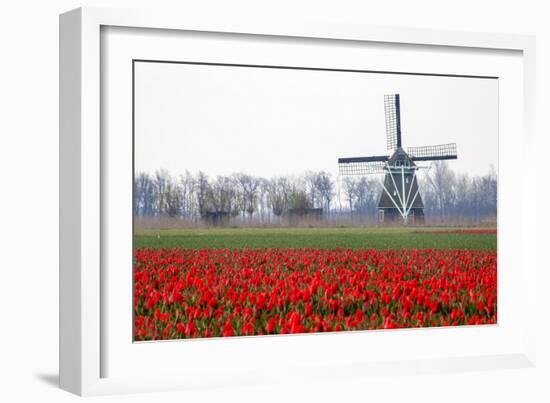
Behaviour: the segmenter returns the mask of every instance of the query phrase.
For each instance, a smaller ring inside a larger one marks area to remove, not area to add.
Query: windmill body
[[[384,177],[383,187],[378,204],[378,208],[380,220],[385,221],[395,221],[405,217],[408,221],[412,216],[416,222],[423,221],[423,211],[424,205],[418,187],[418,181],[416,175],[416,170],[423,168],[416,165],[402,148],[398,148],[388,160],[386,170]]]
[[[401,220],[406,224],[413,220],[422,223],[424,219],[424,206],[419,190],[417,174],[419,170],[429,168],[418,164],[424,161],[444,160],[457,158],[456,143],[431,146],[409,147],[406,151],[402,146],[401,123],[401,110],[399,94],[384,96],[387,142],[387,148],[394,152],[390,155],[363,157],[339,158],[340,175],[344,176],[357,175],[376,175],[380,178],[382,190],[378,204],[379,220],[384,221],[392,221]]]

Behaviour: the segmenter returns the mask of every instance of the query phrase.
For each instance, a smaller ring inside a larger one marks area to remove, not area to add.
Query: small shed
[[[202,219],[208,224],[214,226],[219,226],[228,225],[230,218],[230,212],[224,211],[205,211],[202,216]]]

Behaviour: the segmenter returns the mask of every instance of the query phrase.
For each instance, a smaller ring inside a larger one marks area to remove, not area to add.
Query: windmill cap
[[[410,165],[413,166],[415,165],[411,158],[410,157],[407,153],[402,147],[398,147],[389,159],[388,161],[389,165],[393,165],[397,160],[405,160],[409,161]]]

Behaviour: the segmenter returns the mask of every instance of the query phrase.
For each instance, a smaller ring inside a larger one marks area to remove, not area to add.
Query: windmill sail
[[[371,157],[364,157],[342,158],[338,159],[340,175],[364,175],[380,173],[384,172],[385,164],[389,157],[387,156],[373,156]]]
[[[387,140],[387,150],[393,150],[401,146],[401,134],[400,111],[400,101],[399,94],[393,94],[391,95],[385,95],[384,100],[385,116]]]
[[[450,144],[445,144],[429,146],[411,147],[407,148],[407,152],[413,161],[427,161],[440,160],[457,159],[457,152],[456,143],[448,143]]]

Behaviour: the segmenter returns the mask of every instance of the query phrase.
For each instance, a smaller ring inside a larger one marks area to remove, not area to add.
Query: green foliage
[[[339,248],[362,249],[399,249],[403,248],[432,249],[474,249],[495,250],[497,243],[496,234],[474,233],[433,232],[434,230],[441,231],[441,228],[303,228],[223,228],[225,229],[145,230],[138,230],[134,239],[134,246],[138,248],[171,248],[176,247],[194,249],[211,248],[215,249],[226,248],[234,249],[243,248],[313,248],[332,249]]]

